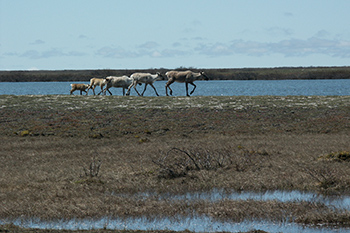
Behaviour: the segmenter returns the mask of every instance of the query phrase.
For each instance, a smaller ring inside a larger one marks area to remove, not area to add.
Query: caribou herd
[[[89,90],[92,89],[94,95],[96,95],[95,88],[99,85],[101,90],[97,95],[99,95],[102,93],[106,95],[107,90],[111,96],[112,94],[109,89],[112,87],[121,88],[123,89],[123,95],[130,95],[131,88],[134,87],[135,91],[139,96],[143,96],[145,92],[148,85],[150,85],[154,90],[156,95],[159,96],[157,91],[153,84],[155,81],[164,79],[161,73],[152,74],[148,73],[134,73],[129,77],[125,75],[117,77],[118,76],[109,76],[105,78],[93,78],[90,80],[90,84],[71,84],[72,90],[71,88],[70,94],[72,95],[74,91],[79,90],[81,96],[83,91],[88,95]],[[194,81],[200,79],[209,80],[208,76],[203,72],[199,72],[197,73],[189,70],[185,71],[176,71],[175,70],[164,73],[168,80],[165,86],[165,92],[167,97],[169,88],[171,96],[173,92],[170,86],[173,82],[185,83],[186,91],[186,95],[188,96],[192,95],[196,88]],[[145,84],[143,92],[141,93],[136,89],[138,83],[140,85]],[[191,84],[193,87],[192,91],[188,94],[188,84]]]

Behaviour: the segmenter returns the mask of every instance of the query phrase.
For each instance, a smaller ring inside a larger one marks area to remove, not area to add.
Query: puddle
[[[134,197],[138,199],[156,198],[159,200],[175,200],[192,201],[203,200],[213,202],[224,200],[240,200],[271,201],[273,200],[281,202],[285,202],[302,201],[309,202],[320,203],[340,209],[350,210],[350,196],[326,196],[314,193],[309,192],[291,191],[268,191],[263,193],[251,192],[226,192],[223,190],[214,189],[213,191],[209,192],[195,192],[187,193],[182,195],[172,194],[160,194],[149,192],[143,193],[139,193],[132,196],[124,194],[115,194],[113,193],[111,194],[117,196]]]
[[[175,220],[167,218],[160,218],[152,220],[141,218],[112,219],[104,218],[97,220],[77,220],[44,222],[39,220],[32,220],[28,221],[20,220],[13,221],[14,224],[22,227],[29,228],[68,230],[84,230],[99,229],[122,230],[142,230],[146,231],[155,230],[183,231],[187,230],[195,232],[245,232],[255,230],[261,230],[269,232],[294,232],[317,233],[344,232],[349,232],[350,228],[341,228],[337,229],[333,228],[315,227],[306,227],[293,223],[276,223],[265,221],[244,221],[239,223],[214,221],[208,217],[190,217],[186,218],[182,218],[179,220]],[[0,225],[6,223],[6,221],[0,221]]]
[[[189,230],[195,232],[245,232],[255,230],[261,230],[269,232],[304,232],[309,233],[350,232],[350,228],[341,228],[320,226],[305,226],[288,221],[282,222],[261,221],[247,220],[239,223],[228,221],[218,221],[206,216],[194,216],[188,217],[178,216],[173,218],[163,217],[152,219],[143,217],[135,218],[114,218],[112,219],[107,217],[99,219],[78,219],[50,221],[42,221],[39,219],[26,220],[19,218],[15,220],[0,220],[0,224],[10,223],[27,228],[54,229],[65,230],[63,229],[74,230],[106,229],[121,230],[161,230],[180,231]],[[145,199],[154,198],[160,200],[181,200],[190,202],[200,200],[215,202],[223,200],[253,200],[264,201],[275,200],[281,202],[286,202],[303,201],[317,203],[322,203],[328,206],[336,208],[350,210],[350,196],[325,196],[313,193],[294,191],[271,191],[262,193],[246,192],[233,192],[229,193],[222,190],[217,189],[210,192],[194,192],[181,195],[167,194],[160,194],[149,192],[132,195],[124,194],[109,194],[114,196],[131,197],[139,199]]]

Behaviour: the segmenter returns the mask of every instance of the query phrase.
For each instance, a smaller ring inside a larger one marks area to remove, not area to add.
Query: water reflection
[[[134,197],[138,199],[156,198],[160,200],[180,200],[189,201],[204,200],[208,201],[213,202],[224,200],[244,200],[267,201],[271,201],[273,200],[281,202],[287,202],[300,201],[321,203],[328,206],[332,206],[336,208],[350,210],[350,196],[326,196],[315,193],[309,192],[302,192],[294,190],[292,191],[269,191],[261,193],[257,192],[226,192],[223,190],[215,189],[209,192],[189,192],[181,195],[175,194],[165,193],[167,194],[161,194],[149,192],[135,194]],[[122,194],[118,194],[112,193],[112,195],[130,197],[130,195]]]
[[[180,231],[189,230],[195,232],[238,232],[240,231],[245,232],[253,230],[261,230],[269,232],[308,232],[312,233],[345,232],[350,232],[350,228],[331,228],[319,226],[304,226],[288,221],[282,222],[260,221],[248,220],[238,223],[227,221],[218,221],[206,216],[179,216],[170,218],[166,217],[151,219],[143,217],[135,218],[111,218],[107,217],[99,219],[79,219],[48,221],[43,221],[36,219],[25,220],[20,218],[14,221],[0,220],[0,224],[11,222],[19,226],[27,228],[80,230],[99,229],[128,230],[163,230]],[[328,206],[343,209],[350,210],[350,196],[341,196],[331,197],[309,192],[289,191],[271,191],[262,193],[250,192],[225,192],[224,190],[216,189],[209,192],[198,192],[186,193],[181,195],[175,194],[159,194],[150,192],[144,193],[139,193],[131,196],[138,199],[144,199],[155,198],[159,200],[178,200],[189,201],[204,200],[212,202],[216,202],[222,200],[253,200],[266,201],[273,200],[281,202],[288,202],[301,201],[322,203]],[[130,197],[129,194],[121,194],[113,193],[107,195]]]
[[[340,232],[349,232],[350,228],[341,228],[337,229],[333,228],[315,227],[306,227],[293,223],[275,223],[267,221],[246,221],[238,223],[228,222],[221,222],[213,220],[207,217],[189,217],[176,220],[166,218],[162,218],[151,220],[144,218],[111,219],[105,218],[95,220],[89,219],[83,220],[55,221],[49,221],[31,220],[25,221],[20,219],[13,222],[16,225],[27,228],[52,229],[58,229],[79,230],[102,229],[125,230],[161,230],[180,231],[189,230],[195,232],[245,232],[253,230],[261,230],[269,232],[296,232],[317,233]],[[0,224],[4,224],[5,222],[0,220]]]

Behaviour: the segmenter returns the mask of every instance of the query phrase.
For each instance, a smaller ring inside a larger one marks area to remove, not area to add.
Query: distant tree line
[[[207,73],[211,80],[264,80],[307,79],[350,79],[350,66],[346,66],[344,67],[292,67],[270,68],[239,68],[235,69],[231,68],[223,69],[203,69],[180,67],[175,70],[187,70],[189,69],[196,72],[203,71]],[[130,75],[135,72],[145,72],[152,73],[161,72],[159,73],[164,74],[170,69],[161,68],[157,69],[112,69],[90,70],[60,70],[50,71],[46,70],[32,71],[0,71],[0,82],[24,82],[47,81],[89,81],[92,77],[101,78],[109,76],[115,76]]]

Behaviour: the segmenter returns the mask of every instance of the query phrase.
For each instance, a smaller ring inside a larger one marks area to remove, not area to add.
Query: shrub
[[[30,135],[30,131],[28,130],[25,130],[21,131],[19,135],[23,137],[28,136]]]
[[[248,150],[243,147],[238,147],[239,151],[224,150],[210,150],[203,148],[198,148],[190,150],[175,148],[170,149],[163,158],[153,162],[159,166],[159,178],[175,178],[187,176],[188,172],[191,171],[209,170],[226,169],[232,168],[238,172],[244,172],[250,167],[254,165],[255,156],[268,155],[267,151],[259,152],[252,150]]]
[[[96,177],[98,176],[100,169],[101,164],[102,164],[101,160],[96,161],[96,159],[94,155],[92,162],[90,164],[89,169],[86,169],[84,166],[83,168],[85,175],[86,176],[91,178]]]
[[[329,154],[325,155],[319,157],[320,160],[337,161],[341,162],[342,161],[350,161],[350,152],[348,151],[341,151],[337,152],[333,152]]]

